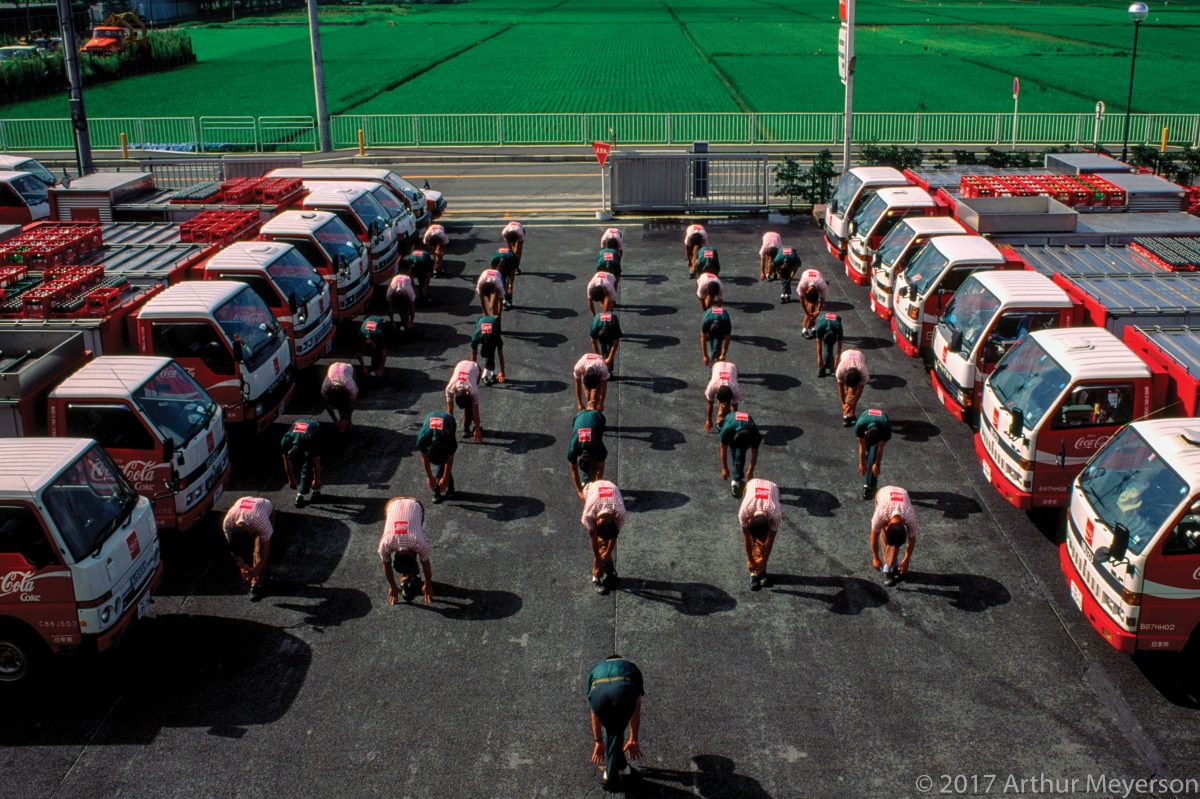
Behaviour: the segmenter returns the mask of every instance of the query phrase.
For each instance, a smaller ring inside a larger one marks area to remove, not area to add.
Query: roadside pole
[[[1020,82],[1018,77],[1014,76],[1013,81],[1013,94],[1014,106],[1012,128],[1012,150],[1015,151],[1016,149],[1018,122],[1018,109],[1020,86]]]
[[[855,0],[839,0],[839,15],[842,21],[839,30],[838,48],[839,56],[838,60],[839,76],[845,87],[842,173],[849,172],[851,161],[851,145],[853,134],[853,76],[855,67],[854,28]]]
[[[80,175],[91,174],[94,170],[89,133],[82,91],[75,32],[70,0],[57,0],[57,4],[63,48],[64,66],[66,70],[69,86],[69,104],[77,164]]]
[[[608,209],[608,205],[606,196],[605,175],[605,167],[611,148],[610,143],[599,141],[594,141],[592,146],[600,168],[601,188],[601,206],[596,215],[597,219],[603,221],[611,219],[611,214]]]
[[[325,90],[317,8],[317,0],[306,0],[310,37],[319,145],[320,152],[328,152],[332,150],[330,130],[330,122],[325,99]]]
[[[1101,125],[1105,115],[1105,103],[1099,100],[1096,104],[1093,143],[1094,148],[1099,146],[1100,131]]]

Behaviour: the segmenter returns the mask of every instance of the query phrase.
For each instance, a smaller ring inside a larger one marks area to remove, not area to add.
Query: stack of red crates
[[[1185,186],[1187,213],[1200,217],[1200,186]]]
[[[1124,191],[1098,175],[969,175],[960,178],[960,192],[964,198],[987,197],[1035,196],[1041,195],[1049,196],[1065,204],[1076,207],[1097,206],[1115,207],[1124,205],[1126,200]]]
[[[95,222],[39,222],[32,225],[15,237],[0,245],[0,263],[38,267],[47,267],[71,263],[85,256],[102,244],[101,227]]]
[[[254,178],[237,178],[225,181],[221,186],[223,202],[230,205],[243,205],[256,204],[279,205],[291,199],[303,191],[303,183],[300,179],[256,177]]]
[[[261,225],[261,217],[257,211],[245,210],[208,210],[180,225],[180,241],[191,243],[210,243],[224,245],[256,235]]]

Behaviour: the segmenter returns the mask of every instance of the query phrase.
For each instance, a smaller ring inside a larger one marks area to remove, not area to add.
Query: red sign
[[[881,417],[883,414],[880,409],[868,409],[868,415],[875,417]]]
[[[435,430],[439,430],[443,429],[444,420],[439,417],[431,417],[429,420],[429,424],[430,428]]]
[[[128,549],[130,553],[131,559],[136,559],[140,552],[140,545],[138,540],[136,531],[129,534],[126,541]]]
[[[600,166],[604,166],[609,155],[611,147],[609,143],[598,141],[594,141],[592,145],[596,157]]]
[[[770,492],[769,488],[763,487],[755,487],[755,498],[758,499],[766,500],[770,498]]]
[[[303,434],[308,432],[309,428],[309,424],[305,422],[295,422],[292,428],[293,432],[299,433]]]
[[[746,412],[735,412],[735,421],[749,422],[749,414]]]
[[[491,334],[493,330],[493,326],[492,323],[481,323],[480,327],[483,334]]]
[[[845,21],[847,18],[847,0],[839,0],[839,19]]]
[[[613,498],[614,494],[613,488],[604,486],[598,486],[598,494],[600,498]]]
[[[1014,100],[1018,100],[1020,89],[1020,83],[1019,78],[1014,76],[1013,81],[1013,96]]]
[[[608,312],[600,313],[600,322],[612,322],[612,314]]]
[[[591,428],[580,428],[578,431],[578,440],[582,443],[589,443],[592,439],[592,432]]]
[[[409,531],[409,523],[405,520],[397,520],[393,526],[393,534],[397,536],[407,536]]]

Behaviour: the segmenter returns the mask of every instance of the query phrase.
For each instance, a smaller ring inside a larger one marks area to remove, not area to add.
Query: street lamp
[[[1143,2],[1134,2],[1128,8],[1128,13],[1135,27],[1131,60],[1131,66],[1129,86],[1124,126],[1122,155],[1120,160],[1124,162],[1127,158],[1131,107],[1133,90],[1134,73],[1140,24],[1148,17],[1148,6]]]

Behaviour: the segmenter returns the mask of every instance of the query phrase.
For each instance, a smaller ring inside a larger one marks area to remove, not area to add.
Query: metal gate
[[[652,211],[671,211],[694,212],[760,211],[769,205],[770,177],[767,155],[739,154],[615,153],[612,158],[611,189],[613,212]]]
[[[300,167],[304,165],[300,155],[283,156],[232,157],[228,156],[181,158],[172,159],[164,158],[143,159],[139,163],[140,170],[153,173],[156,186],[165,189],[182,189],[203,182],[220,182],[237,177],[257,177],[273,169]]]

